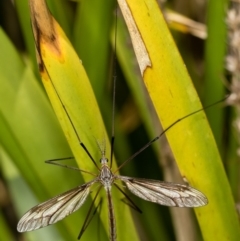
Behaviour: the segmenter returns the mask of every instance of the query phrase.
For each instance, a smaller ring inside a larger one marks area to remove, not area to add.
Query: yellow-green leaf
[[[45,88],[68,141],[73,153],[80,168],[87,171],[96,173],[96,169],[87,154],[80,145],[79,141],[84,144],[91,155],[98,164],[101,157],[101,153],[97,146],[96,140],[101,141],[106,140],[106,155],[110,157],[110,146],[108,138],[102,119],[97,102],[81,61],[76,54],[71,44],[58,24],[45,8],[44,2],[33,1],[30,5],[31,7],[31,16],[36,43],[40,71]],[[122,204],[119,200],[123,195],[113,192],[116,215],[117,231],[119,239],[125,240],[126,238],[135,239],[137,235],[134,231],[134,227],[129,210],[128,206]],[[102,222],[108,233],[108,222],[105,193],[103,193],[104,198],[103,207],[101,214]],[[131,233],[124,232],[124,225],[119,220],[128,220],[127,226],[131,228]],[[89,176],[84,175],[85,180],[89,181]],[[113,164],[113,170],[116,168],[115,161]]]
[[[182,121],[167,132],[167,137],[183,177],[186,177],[190,184],[194,187],[200,190],[209,198],[209,205],[194,210],[195,211],[202,233],[205,240],[238,240],[240,237],[240,231],[229,184],[211,131],[207,122],[204,111]],[[180,118],[192,112],[202,108],[198,97],[182,60],[179,54],[161,13],[155,1],[151,0],[144,1],[134,0],[121,1],[125,7],[129,9],[130,14],[137,27],[140,37],[146,49],[144,56],[138,59],[143,76],[144,82],[163,126],[165,129],[175,121]],[[133,34],[135,39],[136,33]],[[149,61],[145,61],[147,57]]]

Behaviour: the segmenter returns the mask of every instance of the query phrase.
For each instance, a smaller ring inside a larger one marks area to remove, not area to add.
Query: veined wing
[[[148,201],[157,203],[163,205],[169,206],[184,207],[197,207],[206,205],[208,202],[206,196],[199,191],[189,186],[185,185],[178,184],[159,181],[155,180],[145,179],[134,178],[122,176],[117,176],[117,179],[119,179],[126,183],[127,187],[132,193],[141,198]]]
[[[34,207],[27,212],[20,220],[17,226],[17,230],[20,232],[24,232],[38,229],[49,225],[57,222],[79,209],[83,204],[88,196],[91,185],[97,181],[95,180],[87,183],[83,185],[77,187],[61,194]]]

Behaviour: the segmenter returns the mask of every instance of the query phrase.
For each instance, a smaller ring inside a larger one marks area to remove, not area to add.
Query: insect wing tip
[[[185,207],[199,207],[204,206],[208,204],[208,200],[206,196],[201,192],[194,188],[190,187],[188,187],[189,189],[189,196],[190,198],[185,199],[185,203],[184,201]]]
[[[20,220],[18,223],[17,227],[17,231],[20,232],[26,232],[38,229],[48,225],[47,222],[42,221],[40,223],[38,219],[34,219],[34,215],[35,217],[36,213],[27,212]]]

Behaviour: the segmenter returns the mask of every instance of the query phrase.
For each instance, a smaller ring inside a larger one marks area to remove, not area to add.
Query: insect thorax
[[[110,188],[112,184],[112,183],[114,180],[114,176],[110,169],[107,165],[103,165],[101,171],[99,175],[99,180],[105,188],[109,187]]]

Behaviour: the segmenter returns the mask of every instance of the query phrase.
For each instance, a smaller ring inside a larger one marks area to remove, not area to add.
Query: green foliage
[[[0,44],[1,48],[0,61],[0,134],[2,171],[7,180],[19,218],[27,210],[35,205],[69,189],[84,183],[81,175],[70,170],[45,165],[44,160],[72,156],[71,151],[59,125],[38,75],[31,27],[27,0],[16,1],[15,9],[17,20],[12,19],[11,26],[16,25],[19,21],[21,33],[14,41],[9,39],[6,34],[11,27],[5,25],[4,30],[0,28]],[[47,0],[50,10],[62,27],[73,44],[80,57],[90,79],[107,128],[110,134],[111,122],[112,51],[114,48],[114,1],[84,0],[77,2]],[[115,153],[119,164],[147,142],[148,138],[152,138],[159,134],[152,116],[151,105],[142,84],[141,79],[124,22],[119,15],[117,33],[117,55],[119,64],[117,86],[116,137]],[[136,221],[137,229],[144,240],[173,240],[178,237],[178,233],[173,232],[174,217],[169,214],[169,209],[132,197],[143,211],[142,215],[132,211]],[[220,46],[208,43],[206,50],[206,58],[197,52],[192,53],[203,44],[192,37],[174,33],[175,40],[183,56],[189,72],[194,76],[195,86],[199,87],[199,93],[215,92],[215,83],[209,88],[202,85],[203,71],[195,67],[206,63],[207,73],[211,73],[211,68],[215,68],[210,59],[218,54]],[[90,204],[88,201],[79,211],[57,224],[47,228],[26,234],[27,240],[64,240],[75,240],[80,229]],[[159,164],[159,145],[154,145],[120,171],[126,175],[163,180],[164,169]],[[231,146],[225,145],[221,146],[225,164],[234,194],[237,200],[239,189],[239,181],[236,173],[240,173],[235,151],[234,135],[231,135]],[[106,239],[108,231],[98,224],[99,217],[96,216],[81,240],[98,240],[99,233]],[[225,12],[220,8],[220,16],[209,12],[208,18],[210,23],[212,19],[221,19],[214,28],[209,27],[209,31],[225,31]],[[218,82],[220,93],[211,99],[206,97],[205,105],[210,104],[223,96],[223,84]],[[213,120],[213,126],[217,126],[215,130],[221,136],[230,128],[214,122],[218,120]],[[195,218],[190,218],[197,241],[202,239]],[[224,78],[224,65],[218,65],[218,80]],[[217,39],[221,47],[221,54],[224,50],[226,41],[224,33],[222,39]],[[115,222],[125,225],[129,221],[119,218]],[[224,109],[217,106],[208,111],[220,110],[223,117]],[[199,120],[197,115],[191,125],[198,125]],[[121,205],[125,205],[120,199],[116,208],[121,209]],[[189,41],[194,41],[194,50],[190,49]],[[221,179],[215,188],[221,191]],[[224,63],[223,53],[217,60]],[[205,81],[215,78],[208,74]],[[224,203],[225,193],[223,193],[220,202]],[[7,235],[11,235],[9,229],[4,229]],[[222,222],[219,216],[219,220],[211,220],[210,222]],[[21,40],[25,48],[19,48]],[[221,230],[209,230],[209,232],[220,232]],[[214,5],[219,1],[209,1]],[[1,214],[1,224],[5,220]],[[238,235],[239,231],[234,227],[234,231]],[[213,196],[215,190],[209,190]],[[228,196],[231,200],[231,193],[227,192]],[[126,235],[133,231],[127,230]],[[192,145],[186,141],[185,145]],[[32,191],[34,197],[29,196]],[[208,160],[210,166],[212,160]],[[211,183],[211,177],[207,181]]]

